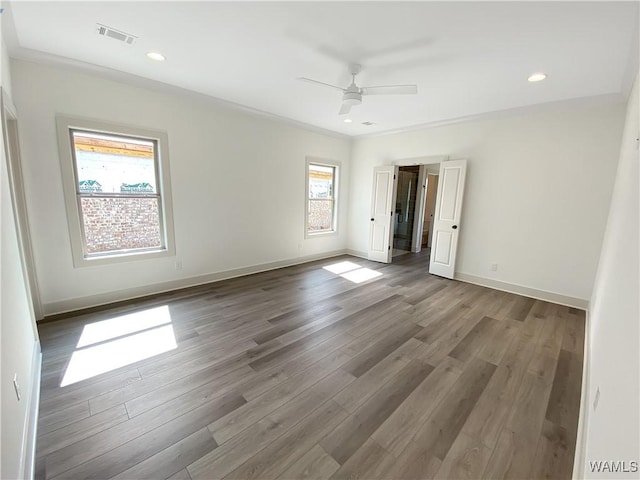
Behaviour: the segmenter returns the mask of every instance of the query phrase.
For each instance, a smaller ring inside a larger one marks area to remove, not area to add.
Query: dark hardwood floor
[[[37,478],[288,479],[571,478],[578,420],[583,359],[584,311],[428,275],[426,255],[406,254],[385,265],[346,256],[225,281],[39,325],[43,352],[43,370],[36,468]]]

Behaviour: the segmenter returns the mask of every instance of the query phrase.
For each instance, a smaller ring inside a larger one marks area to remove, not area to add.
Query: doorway
[[[398,178],[393,227],[393,257],[412,252],[417,253],[424,249],[430,249],[433,230],[433,223],[436,201],[439,169],[440,163],[398,166]]]
[[[421,252],[426,227],[426,243],[429,250],[429,273],[448,278],[454,278],[457,245],[458,241],[467,164],[467,159],[451,160],[444,158],[429,163],[411,162],[405,161],[395,165],[377,166],[373,168],[372,202],[368,260],[391,264],[394,252],[401,254],[405,253],[411,237],[410,251],[416,253]],[[426,202],[429,184],[435,192],[435,201],[430,201],[428,210]],[[412,188],[415,184],[415,166],[418,170],[418,188],[413,188],[415,192],[415,202],[412,201]],[[401,169],[405,172],[401,181],[399,178]],[[409,225],[413,225],[413,230],[409,235]],[[413,213],[413,222],[408,221]],[[433,176],[429,182],[429,173]],[[401,221],[407,225],[401,226]],[[410,169],[402,167],[414,167]]]
[[[393,257],[403,254],[408,253],[412,251],[412,241],[414,230],[414,221],[416,213],[416,205],[418,186],[419,166],[401,166],[398,171],[398,179],[394,218],[393,253]]]
[[[427,172],[426,180],[425,203],[421,241],[421,247],[424,249],[430,249],[432,244],[433,232],[433,226],[436,203],[436,198],[439,176],[437,173],[431,173]]]

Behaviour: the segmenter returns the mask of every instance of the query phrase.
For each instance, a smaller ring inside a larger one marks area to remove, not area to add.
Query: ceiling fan
[[[344,88],[316,80],[304,77],[297,78],[303,81],[326,86],[343,91],[342,105],[339,111],[339,115],[348,114],[352,106],[362,104],[362,95],[388,95],[411,94],[417,94],[417,85],[389,85],[381,86],[359,87],[355,82],[355,76],[361,72],[361,65],[353,63],[350,67],[350,73],[352,77],[352,82],[348,87]]]

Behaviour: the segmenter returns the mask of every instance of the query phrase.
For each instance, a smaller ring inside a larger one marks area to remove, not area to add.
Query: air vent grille
[[[107,26],[99,24],[96,24],[96,33],[102,36],[105,36],[125,43],[129,45],[133,45],[137,37],[122,31],[117,30]]]

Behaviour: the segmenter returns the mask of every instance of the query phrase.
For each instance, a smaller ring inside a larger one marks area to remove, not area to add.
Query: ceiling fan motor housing
[[[357,105],[361,104],[362,100],[362,96],[361,93],[357,92],[350,92],[348,91],[344,93],[343,98],[343,102],[344,104],[353,105]]]

